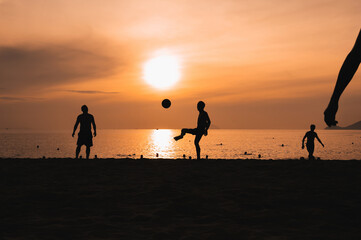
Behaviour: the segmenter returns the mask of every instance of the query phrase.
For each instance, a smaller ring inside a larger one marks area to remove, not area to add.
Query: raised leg
[[[324,120],[328,126],[336,125],[338,123],[335,119],[336,114],[338,110],[338,106],[339,100],[343,92],[349,83],[352,79],[358,68],[361,61],[361,30],[353,48],[346,58],[340,70],[334,90],[331,98],[329,104],[324,113]]]
[[[191,134],[195,134],[194,131],[196,130],[192,129],[188,129],[184,128],[181,130],[181,134],[178,136],[177,136],[173,138],[177,141],[183,138],[187,133]]]

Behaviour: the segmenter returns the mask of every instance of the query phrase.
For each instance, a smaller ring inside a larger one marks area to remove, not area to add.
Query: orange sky
[[[195,1],[179,0],[175,1],[135,0],[130,1],[70,0],[55,1],[47,0],[0,0],[0,128],[71,129],[82,104],[88,104],[89,112],[94,115],[99,128],[178,128],[195,126],[197,117],[196,104],[199,100],[205,101],[213,126],[219,128],[307,128],[311,122],[323,128],[323,113],[333,89],[341,64],[352,47],[360,30],[361,16],[361,2],[357,0],[336,1],[316,0],[297,1],[263,0],[212,1],[208,0]],[[181,80],[169,90],[159,90],[146,84],[142,77],[142,65],[160,51],[167,52],[179,58],[181,63]],[[361,98],[360,69],[341,99],[338,117],[341,127],[361,120],[360,102]],[[160,103],[163,98],[170,98],[173,106],[167,110],[161,108]]]

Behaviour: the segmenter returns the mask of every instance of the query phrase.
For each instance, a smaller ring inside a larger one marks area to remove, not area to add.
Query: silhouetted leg
[[[178,136],[177,136],[173,138],[177,141],[183,138],[186,133],[187,135],[187,133],[195,135],[196,134],[195,130],[196,132],[196,129],[188,129],[184,128],[181,130],[181,134]]]
[[[204,134],[197,134],[194,141],[196,149],[197,155],[197,159],[200,160],[200,150],[201,152],[200,148],[199,143],[203,135]]]
[[[81,148],[81,146],[79,145],[77,145],[76,152],[76,159],[78,159]]]
[[[313,154],[314,152],[314,144],[307,144],[306,147],[307,145],[307,149],[309,153],[309,160],[313,160],[314,158]]]
[[[89,159],[90,151],[90,146],[86,146],[86,159]]]
[[[328,126],[336,125],[337,121],[335,120],[335,116],[338,110],[338,103],[341,96],[343,92],[349,83],[352,79],[355,73],[356,72],[361,61],[361,30],[353,48],[346,58],[340,70],[335,87],[334,91],[330,100],[329,104],[324,113],[324,120]]]

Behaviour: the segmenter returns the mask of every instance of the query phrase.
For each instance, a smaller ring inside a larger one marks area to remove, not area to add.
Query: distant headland
[[[327,127],[324,129],[331,130],[361,130],[361,121],[359,121],[355,123],[346,127],[341,127],[337,126]]]

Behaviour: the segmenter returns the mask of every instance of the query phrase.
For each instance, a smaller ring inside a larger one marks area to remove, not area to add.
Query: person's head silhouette
[[[311,125],[310,126],[311,131],[314,131],[316,126],[313,124]]]
[[[197,105],[197,106],[198,111],[203,111],[205,107],[205,103],[203,101],[199,101]]]
[[[84,104],[81,108],[81,109],[84,114],[88,113],[88,107],[85,105]]]

